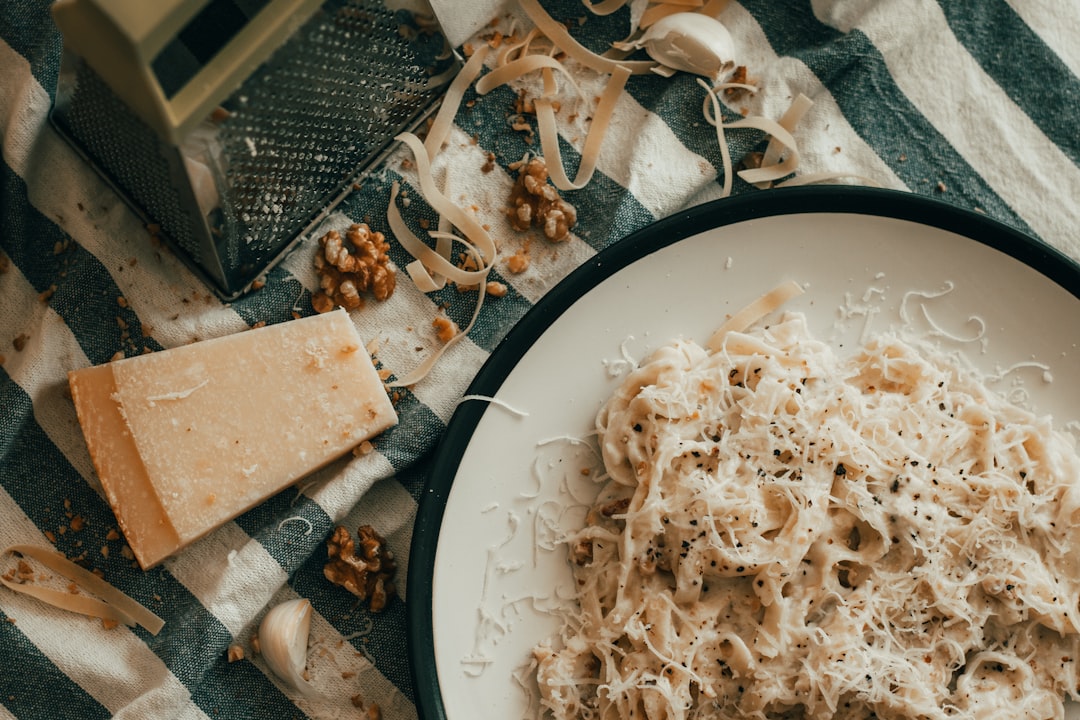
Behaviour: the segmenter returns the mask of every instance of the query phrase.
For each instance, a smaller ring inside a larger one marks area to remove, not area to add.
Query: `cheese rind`
[[[69,379],[77,411],[93,462],[117,519],[142,568],[149,567],[397,422],[397,418],[375,369],[347,313],[341,310],[71,372]]]

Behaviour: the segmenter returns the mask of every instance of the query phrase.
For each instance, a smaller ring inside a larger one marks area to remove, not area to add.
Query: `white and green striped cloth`
[[[505,86],[481,97],[470,93],[437,166],[448,196],[475,207],[507,257],[529,242],[532,265],[517,275],[498,262],[493,275],[510,287],[506,297],[489,298],[467,340],[452,347],[430,376],[399,398],[400,424],[375,441],[376,452],[336,463],[297,489],[283,492],[148,573],[138,570],[115,535],[116,522],[101,494],[66,388],[67,371],[125,355],[154,351],[311,313],[313,237],[267,275],[266,286],[228,305],[219,301],[173,256],[152,241],[143,223],[48,125],[62,45],[45,0],[3,0],[0,4],[0,499],[0,549],[15,544],[51,545],[91,567],[167,621],[158,636],[59,611],[0,588],[0,718],[226,718],[359,717],[351,697],[378,705],[387,720],[410,719],[417,714],[405,646],[406,603],[399,597],[377,616],[322,576],[326,537],[334,526],[372,524],[384,534],[399,561],[398,588],[403,599],[412,525],[430,454],[473,376],[509,329],[568,272],[639,227],[720,195],[722,162],[714,128],[702,119],[704,92],[692,76],[633,76],[620,100],[594,178],[584,189],[564,194],[579,212],[572,239],[559,245],[512,231],[503,210],[514,175],[508,166],[538,148],[507,123],[517,91]],[[745,0],[729,4],[721,18],[735,36],[738,58],[762,89],[724,109],[731,120],[743,112],[777,119],[800,92],[815,102],[797,129],[802,172],[843,172],[982,212],[1080,259],[1080,2],[1069,0]],[[438,344],[431,321],[441,306],[464,327],[476,296],[453,288],[422,295],[403,276],[392,299],[351,313],[365,340],[375,341],[382,364],[401,376]],[[314,604],[312,671],[321,696],[305,700],[285,691],[257,656],[229,663],[226,651],[234,642],[246,647],[267,607],[298,596]],[[384,214],[392,180],[415,181],[399,153],[326,221],[337,228],[362,219],[391,236]],[[626,35],[627,11],[596,19],[576,0],[544,3],[591,47]],[[588,107],[583,105],[576,125],[564,129],[563,155],[572,171],[584,140]],[[732,129],[727,135],[735,158],[763,146],[762,132]],[[579,79],[585,99],[597,96],[604,80],[584,71]],[[435,217],[414,189],[409,217]],[[735,181],[734,193],[769,192]],[[394,261],[402,268],[410,259],[393,243]],[[496,167],[482,171],[491,152]]]

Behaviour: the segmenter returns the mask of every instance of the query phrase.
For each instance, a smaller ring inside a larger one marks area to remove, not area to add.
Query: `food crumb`
[[[230,663],[236,662],[244,659],[245,655],[243,647],[234,643],[229,646],[227,650],[227,661]]]
[[[14,348],[17,352],[21,352],[24,350],[29,339],[29,335],[25,333],[21,333],[12,340],[12,344]]]
[[[510,256],[506,260],[506,266],[508,271],[512,274],[519,274],[525,272],[528,268],[530,264],[530,259],[528,253],[524,251],[520,251]]]
[[[106,630],[110,630],[116,628],[120,623],[116,621],[108,618],[102,618],[101,620],[103,628]]]
[[[508,293],[508,288],[504,283],[492,280],[494,281],[488,281],[485,286],[485,290],[486,294],[495,297],[503,297]]]
[[[452,320],[444,316],[438,316],[432,322],[432,326],[436,329],[436,334],[439,340],[444,343],[449,342],[452,338],[458,334],[459,330],[458,325]]]

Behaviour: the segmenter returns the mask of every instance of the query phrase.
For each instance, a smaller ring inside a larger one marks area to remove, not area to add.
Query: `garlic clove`
[[[281,603],[270,610],[260,623],[259,638],[261,653],[266,663],[275,674],[290,687],[301,692],[305,692],[311,689],[303,674],[306,667],[308,642],[312,613],[312,606],[308,600],[302,598]]]
[[[705,76],[715,82],[719,80],[722,74],[734,67],[735,48],[730,32],[720,21],[711,16],[694,12],[678,12],[666,16],[649,26],[636,45],[643,47],[652,59],[668,68]]]

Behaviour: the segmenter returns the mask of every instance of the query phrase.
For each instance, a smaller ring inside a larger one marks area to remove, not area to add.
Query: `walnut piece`
[[[396,284],[396,273],[389,260],[389,244],[382,233],[372,230],[364,223],[350,225],[343,238],[337,230],[331,230],[319,239],[320,247],[314,258],[314,264],[320,280],[320,290],[312,296],[312,306],[318,313],[327,312],[339,305],[349,310],[360,308],[363,303],[361,293],[371,293],[378,301],[386,300],[394,291]]]
[[[435,328],[437,337],[441,342],[446,343],[455,337],[459,331],[457,324],[452,320],[444,316],[438,316],[432,322],[432,326]]]
[[[530,258],[527,252],[523,251],[519,251],[513,255],[509,256],[506,261],[507,270],[512,274],[520,274],[526,271],[530,264]]]
[[[358,529],[356,542],[345,527],[337,526],[327,541],[328,561],[323,569],[324,575],[330,582],[343,587],[361,600],[369,600],[370,612],[381,612],[395,592],[392,580],[397,568],[392,552],[385,548],[385,540],[375,529],[365,524]],[[357,540],[359,544],[359,553],[357,553]]]
[[[508,212],[511,224],[516,230],[523,231],[535,226],[541,228],[546,238],[554,242],[568,241],[570,229],[576,224],[577,215],[574,206],[562,199],[555,187],[548,182],[548,172],[543,158],[534,157],[518,168],[518,175],[510,194]]]

